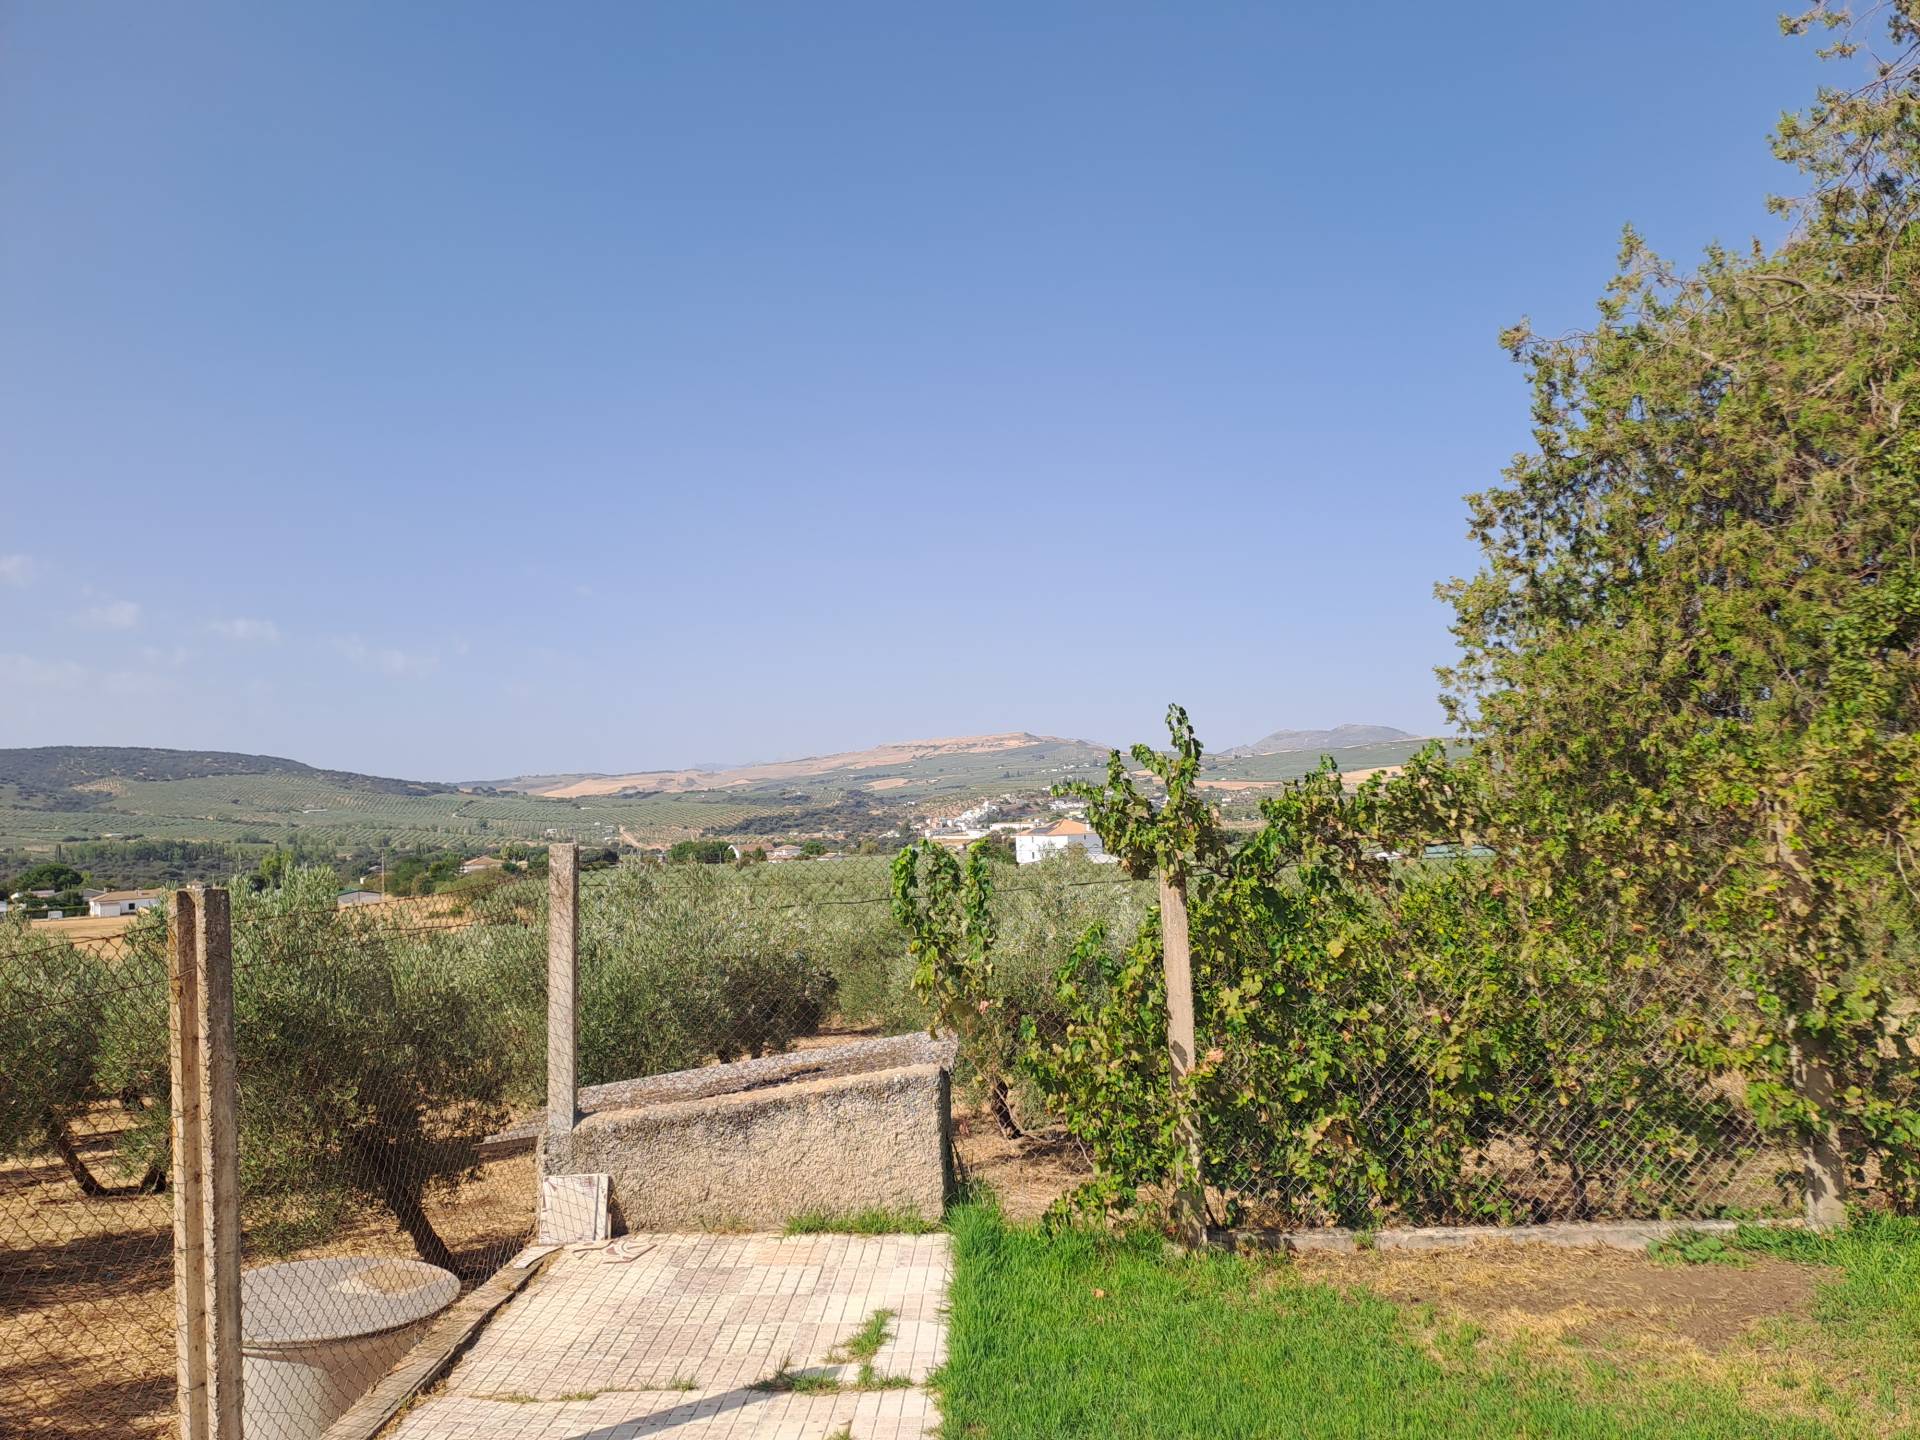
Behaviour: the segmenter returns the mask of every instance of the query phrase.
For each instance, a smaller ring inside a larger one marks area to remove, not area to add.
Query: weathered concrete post
[[[1159,875],[1164,967],[1168,1009],[1168,1045],[1176,1091],[1180,1087],[1195,1064],[1195,1030],[1191,959],[1184,877],[1162,870]],[[1174,1179],[1173,1224],[1181,1243],[1195,1247],[1205,1242],[1204,1178],[1198,1126],[1190,1106],[1181,1101],[1177,1118],[1177,1131],[1180,1143]]]
[[[242,1399],[239,1186],[229,897],[225,891],[196,886],[174,892],[169,903],[170,1042],[178,1404],[181,1440],[240,1440]]]
[[[1836,1091],[1835,1077],[1822,1049],[1815,1043],[1796,1041],[1793,1050],[1793,1083],[1798,1094],[1814,1106],[1822,1118],[1802,1148],[1805,1179],[1805,1219],[1810,1228],[1818,1230],[1837,1228],[1846,1224],[1846,1175],[1844,1155],[1837,1126],[1825,1117],[1831,1113]]]
[[[570,1166],[572,1133],[577,1116],[577,1082],[576,997],[578,981],[578,846],[574,843],[560,843],[549,846],[548,1049],[548,1125],[544,1148],[548,1173]]]

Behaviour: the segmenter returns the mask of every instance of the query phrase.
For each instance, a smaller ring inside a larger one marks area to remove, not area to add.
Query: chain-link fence
[[[0,917],[0,1432],[82,1436],[138,1436],[171,1433],[174,1406],[173,1231],[166,1186],[168,978],[163,917],[157,911],[136,917],[131,926],[29,927],[25,920]]]
[[[1279,1023],[1252,1041],[1221,1025],[1218,995],[1197,995],[1199,1065],[1190,1102],[1200,1128],[1209,1217],[1216,1223],[1288,1230],[1325,1226],[1496,1225],[1595,1220],[1749,1218],[1795,1214],[1801,1208],[1802,1164],[1797,1148],[1763,1135],[1746,1104],[1739,1080],[1701,1065],[1687,1039],[1704,1025],[1726,1023],[1743,1007],[1737,994],[1642,972],[1572,992],[1526,995],[1469,1028],[1457,1026],[1450,1000],[1387,970],[1340,988],[1297,990],[1278,1000]]]
[[[343,904],[328,872],[295,872],[231,896],[232,1048],[249,1413],[273,1422],[335,1409],[375,1383],[431,1316],[535,1238],[542,1158],[613,1109],[734,1096],[744,1104],[849,1075],[887,1039],[946,1024],[958,1034],[952,1097],[962,1157],[1005,1193],[1032,1184],[1047,1202],[1105,1170],[1170,1188],[1186,1144],[1197,1146],[1208,1219],[1281,1228],[1780,1214],[1796,1207],[1802,1157],[1758,1130],[1740,1083],[1700,1051],[1699,1035],[1754,1016],[1715,978],[1657,967],[1604,976],[1420,968],[1393,962],[1293,964],[1246,935],[1195,934],[1192,1068],[1173,1066],[1160,891],[1074,848],[1032,864],[992,863],[979,953],[960,1012],[935,995],[901,925],[893,855],[757,855],[755,847],[713,861],[581,855],[576,894],[538,863],[457,895]],[[11,922],[0,929],[0,1386],[8,1424],[27,1433],[82,1436],[173,1433],[176,1373],[167,915],[154,908],[85,935]],[[760,1228],[751,1194],[792,1141],[772,1128],[731,1128],[695,1203],[632,1228]],[[850,1115],[821,1102],[855,1160]],[[335,1376],[337,1394],[313,1393],[322,1370]]]
[[[234,893],[230,937],[248,1421],[257,1433],[296,1433],[376,1382],[429,1316],[513,1255],[531,1238],[537,1189],[530,1155],[491,1154],[485,1139],[518,1117],[543,1111],[545,917],[514,895],[340,906],[330,874],[314,871],[260,894]],[[167,914],[157,906],[90,938],[17,923],[0,930],[0,1412],[5,1433],[87,1436],[175,1434],[177,1353]]]
[[[311,1433],[375,1384],[455,1295],[486,1278],[532,1238],[537,1188],[529,1155],[494,1155],[487,1137],[544,1106],[545,929],[527,897],[500,892],[457,900],[437,897],[340,907],[295,875],[280,889],[233,896],[232,948],[246,1376],[247,1433]]]

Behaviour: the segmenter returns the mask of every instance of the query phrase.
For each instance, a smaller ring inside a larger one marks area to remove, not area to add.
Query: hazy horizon
[[[480,784],[538,776],[591,775],[605,776],[686,771],[722,771],[841,755],[857,755],[882,746],[906,746],[993,737],[997,735],[1027,733],[1039,740],[1065,740],[1125,751],[1134,740],[1094,735],[1055,735],[1020,727],[1008,731],[896,737],[886,740],[806,752],[756,754],[748,758],[716,759],[710,756],[675,764],[640,763],[610,768],[589,769],[561,765],[533,767],[483,774],[441,775],[367,771],[269,747],[147,745],[140,742],[59,742],[4,746],[0,749],[41,749],[84,744],[86,748],[174,750],[184,754],[219,752],[262,756],[309,765],[316,769],[367,774],[379,778],[453,784]],[[1372,722],[1345,721],[1323,726],[1289,726],[1280,728],[1305,731],[1333,731],[1344,725],[1370,726]],[[1209,754],[1265,739],[1262,734],[1238,741],[1208,742]],[[1438,733],[1406,732],[1411,739],[1437,738]],[[1162,734],[1139,737],[1158,744]]]
[[[379,775],[454,780],[825,754],[925,736],[1025,731],[1121,744],[1159,738],[1165,704],[1183,702],[1214,749],[1324,721],[1442,730],[1432,671],[1452,649],[1433,583],[1473,568],[1462,502],[1529,441],[1527,388],[1494,337],[1525,313],[1547,334],[1588,322],[1626,221],[1675,258],[1780,232],[1758,197],[1790,181],[1764,144],[1779,111],[1810,100],[1819,63],[1748,3],[1491,6],[1462,14],[1404,2],[1308,11],[993,4],[915,13],[877,5],[637,7],[592,2],[540,13],[464,5],[277,7],[202,0],[153,11],[77,3],[0,12],[10,72],[0,102],[0,430],[0,745],[119,744],[250,751]],[[1672,84],[1669,56],[1717,56]]]

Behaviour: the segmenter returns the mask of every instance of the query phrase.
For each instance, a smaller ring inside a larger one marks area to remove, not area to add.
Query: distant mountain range
[[[1044,771],[1063,765],[1076,767],[1104,762],[1110,745],[1022,731],[888,743],[859,750],[771,762],[618,773],[558,772],[463,784],[403,780],[316,767],[282,757],[226,751],[94,746],[55,746],[0,750],[0,783],[24,794],[50,795],[95,789],[105,782],[167,782],[226,776],[282,776],[393,795],[431,795],[466,790],[497,791],[565,799],[628,793],[750,788],[826,779],[851,780],[857,772],[879,772],[880,777],[954,770]],[[1219,759],[1337,750],[1410,741],[1422,738],[1388,725],[1344,724],[1328,729],[1276,731],[1256,741],[1213,753]]]
[[[521,776],[484,783],[489,789],[564,799],[623,794],[746,788],[811,781],[852,779],[857,772],[875,772],[873,783],[905,778],[917,766],[927,773],[988,768],[1043,769],[1060,764],[1085,765],[1104,762],[1109,748],[1087,741],[1017,732],[899,742],[853,751],[790,760],[714,768],[699,767],[618,774],[558,774]]]
[[[896,836],[903,825],[989,797],[1043,791],[1069,780],[1101,780],[1111,747],[1091,741],[1019,731],[890,743],[859,750],[764,763],[604,774],[556,773],[458,785],[387,778],[315,767],[281,757],[211,750],[62,746],[0,750],[0,852],[98,840],[285,843],[299,837],[363,850],[451,845],[478,849],[510,839],[580,838],[583,842],[647,846],[690,836]],[[1285,730],[1206,757],[1206,784],[1224,794],[1259,794],[1315,769],[1328,752],[1344,774],[1398,766],[1426,742],[1391,727],[1349,724],[1326,730]]]
[[[601,796],[759,788],[771,785],[845,784],[863,781],[872,789],[900,788],[936,774],[1006,772],[1005,778],[1101,765],[1114,747],[1087,740],[1036,734],[1024,731],[890,743],[860,750],[776,762],[621,773],[565,773],[526,775],[475,784],[474,788],[570,800]],[[1221,760],[1298,753],[1312,754],[1418,741],[1422,738],[1387,725],[1345,724],[1330,729],[1277,731],[1257,741],[1219,752],[1210,758]]]
[[[1388,744],[1425,738],[1390,726],[1348,723],[1328,729],[1304,730],[1279,730],[1251,743],[1233,747],[1219,753],[1227,757],[1246,757],[1307,751],[1324,752],[1370,745]]]

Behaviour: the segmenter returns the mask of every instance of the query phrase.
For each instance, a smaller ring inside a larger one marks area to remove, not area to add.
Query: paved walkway
[[[564,1251],[488,1324],[438,1388],[408,1411],[392,1432],[396,1440],[741,1440],[916,1440],[938,1428],[937,1408],[920,1382],[945,1359],[944,1307],[951,1266],[947,1237],[640,1235]],[[873,1377],[909,1379],[911,1388],[860,1388],[859,1368],[837,1350],[880,1310],[892,1311],[886,1341],[871,1361]],[[800,1390],[756,1389],[782,1372],[802,1378]]]

